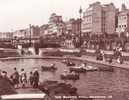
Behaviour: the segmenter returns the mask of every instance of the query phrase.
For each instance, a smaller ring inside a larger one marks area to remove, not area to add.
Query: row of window
[[[122,28],[126,28],[128,26],[126,25],[120,25],[117,27]]]
[[[84,16],[88,16],[92,15],[93,11],[92,10],[87,12],[86,13],[85,11]]]
[[[119,16],[118,18],[120,19],[118,20],[127,19],[127,16]]]
[[[86,19],[82,21],[85,23],[92,23],[92,17],[88,17],[86,18],[84,18]]]
[[[86,24],[88,23],[84,24],[83,23],[82,27],[86,27],[91,28],[92,26],[92,24]]]

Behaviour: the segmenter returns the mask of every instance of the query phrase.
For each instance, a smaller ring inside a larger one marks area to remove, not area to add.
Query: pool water
[[[70,80],[65,81],[66,83],[70,83],[74,86],[77,87],[79,95],[82,96],[106,96],[106,99],[113,100],[128,100],[129,96],[129,70],[122,69],[118,68],[114,68],[114,72],[103,72],[98,71],[82,73],[80,75],[80,79],[75,81]],[[31,70],[32,72],[34,68],[38,68],[40,75],[40,82],[42,82],[45,80],[53,80],[64,81],[60,79],[60,74],[64,72],[64,70],[68,70],[68,67],[59,60],[45,59],[20,59],[18,60],[8,60],[2,61],[0,62],[0,66],[1,70],[4,70],[8,72],[8,76],[10,76],[12,74],[13,70],[14,67],[18,68],[19,73],[21,68],[24,68],[27,73],[27,74],[29,78],[29,74]],[[58,70],[54,72],[42,72],[41,70],[41,66],[44,65],[50,65],[51,63],[55,63]],[[73,61],[78,65],[82,62],[77,61]],[[97,66],[101,66],[90,63],[88,64],[90,65]],[[100,99],[95,99],[98,100]]]

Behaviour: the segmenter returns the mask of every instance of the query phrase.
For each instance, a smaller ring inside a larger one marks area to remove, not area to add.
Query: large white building
[[[65,28],[66,30],[65,25],[65,24],[62,19],[62,16],[57,15],[55,13],[51,14],[51,15],[49,19],[49,23],[46,25],[48,25],[46,29],[44,30],[44,34],[47,35],[53,35],[54,34],[58,36],[64,33],[65,33]]]
[[[82,32],[85,33],[97,34],[101,34],[106,33],[111,34],[115,32],[116,24],[116,9],[114,5],[113,4],[113,3],[103,5],[99,2],[95,2],[95,3],[89,5],[89,6],[83,14],[82,28]]]

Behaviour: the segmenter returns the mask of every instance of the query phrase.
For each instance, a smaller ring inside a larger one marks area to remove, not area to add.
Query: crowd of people
[[[15,69],[14,67],[13,72],[10,76],[9,78],[6,71],[0,71],[0,75],[1,77],[6,79],[6,80],[10,82],[10,84],[14,86],[14,88],[24,88],[30,86],[33,88],[38,88],[39,80],[39,73],[37,69],[34,69],[33,73],[31,70],[30,75],[27,75],[27,74],[24,69],[23,67],[19,73],[16,67]],[[27,77],[28,76],[30,77]]]
[[[116,58],[117,63],[122,64],[123,62],[122,52],[122,48],[120,47],[118,47],[114,49],[113,54],[113,55],[109,57],[108,62],[111,63],[112,63],[114,57],[115,60]],[[105,55],[104,51],[103,51],[99,49],[100,50],[96,50],[96,55],[97,53],[96,58],[96,60],[102,60],[100,61],[104,60],[107,61]]]

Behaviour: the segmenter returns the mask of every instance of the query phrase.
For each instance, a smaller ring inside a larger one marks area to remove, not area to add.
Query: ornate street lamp
[[[79,10],[80,18],[80,38],[79,36],[80,40],[80,48],[81,46],[81,40],[82,42],[81,38],[82,40],[81,36],[82,32],[81,33],[81,28],[82,16],[81,17],[82,13],[82,9],[81,6]]]

